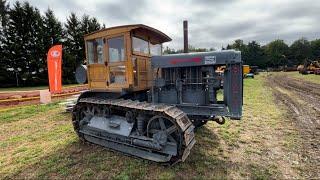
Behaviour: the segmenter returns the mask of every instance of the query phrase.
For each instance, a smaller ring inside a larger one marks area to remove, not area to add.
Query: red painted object
[[[196,58],[184,59],[172,59],[170,62],[170,64],[175,64],[182,63],[191,62],[200,63],[201,62],[201,58],[195,57]]]
[[[62,53],[62,45],[55,45],[49,49],[47,57],[48,72],[49,82],[49,88],[51,93],[60,93],[62,89],[61,75]]]

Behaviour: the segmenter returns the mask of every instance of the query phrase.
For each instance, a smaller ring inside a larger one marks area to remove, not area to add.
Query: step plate
[[[131,132],[133,127],[133,123],[128,123],[124,117],[114,115],[109,118],[93,116],[88,125],[90,127],[97,128],[95,129],[100,129],[109,133],[120,135],[128,137],[129,136]]]

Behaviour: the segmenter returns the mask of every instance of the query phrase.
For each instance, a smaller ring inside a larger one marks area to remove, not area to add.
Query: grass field
[[[124,156],[119,153],[110,151],[96,145],[82,144],[78,139],[72,128],[70,114],[63,113],[63,108],[57,103],[49,105],[36,105],[21,107],[0,112],[0,178],[79,178],[83,179],[102,178],[125,179],[157,178],[162,179],[187,178],[202,179],[213,178],[217,179],[242,178],[255,178],[259,179],[280,178],[299,178],[304,168],[303,164],[297,163],[297,153],[295,149],[299,141],[299,135],[286,115],[286,111],[283,107],[276,104],[270,88],[265,86],[265,74],[261,74],[252,79],[245,79],[244,86],[244,106],[243,119],[239,121],[229,121],[222,126],[212,122],[197,130],[196,135],[197,142],[186,162],[178,164],[172,167],[167,167],[143,160]]]
[[[300,74],[296,71],[292,72],[284,72],[287,74],[292,77],[300,79],[305,81],[309,81],[311,82],[320,84],[320,75],[311,74],[305,75]]]

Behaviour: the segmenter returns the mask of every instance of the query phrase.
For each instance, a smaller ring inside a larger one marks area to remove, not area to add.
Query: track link
[[[183,111],[174,106],[169,105],[165,104],[155,104],[144,102],[135,101],[128,99],[100,99],[95,97],[93,98],[85,98],[79,99],[77,103],[73,109],[72,118],[74,129],[78,135],[81,140],[87,141],[105,146],[114,150],[123,152],[123,153],[158,162],[165,163],[173,164],[182,161],[183,163],[190,153],[190,151],[195,143],[194,134],[194,127],[192,123],[187,116]],[[137,146],[127,141],[128,142],[115,141],[115,140],[103,138],[102,136],[92,134],[83,132],[81,129],[80,120],[81,108],[86,105],[97,106],[103,105],[110,108],[111,111],[134,111],[138,113],[148,114],[150,116],[162,116],[167,118],[174,122],[178,128],[181,136],[181,141],[176,156],[165,156],[158,152],[152,150]]]

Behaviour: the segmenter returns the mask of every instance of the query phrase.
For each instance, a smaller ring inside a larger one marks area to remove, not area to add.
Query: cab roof
[[[162,32],[154,28],[141,24],[134,24],[130,25],[116,26],[114,27],[106,28],[87,34],[84,36],[85,40],[89,39],[93,39],[99,37],[121,33],[126,32],[132,32],[133,35],[139,35],[137,36],[146,35],[152,41],[156,43],[161,43],[168,42],[172,40],[169,36]]]

